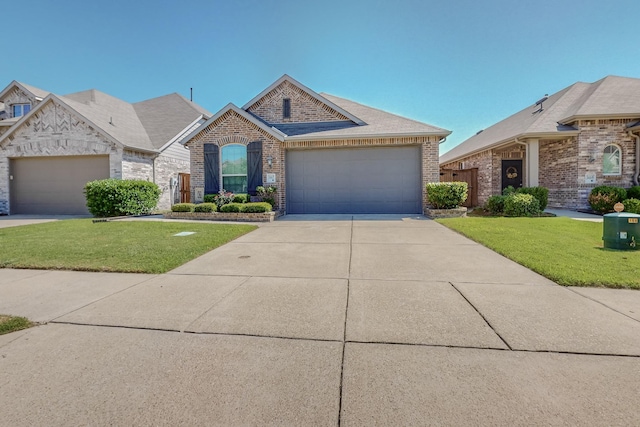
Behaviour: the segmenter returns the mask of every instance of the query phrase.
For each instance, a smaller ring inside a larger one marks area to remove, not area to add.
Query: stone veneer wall
[[[15,86],[14,88],[7,93],[0,101],[4,102],[6,114],[6,117],[9,118],[13,117],[11,105],[16,104],[30,104],[32,110],[38,105],[39,101],[29,93],[24,92]]]
[[[4,141],[0,151],[0,213],[9,213],[9,158],[28,157],[86,155],[109,155],[111,177],[119,178],[123,176],[121,168],[123,151],[105,138],[89,125],[79,120],[64,107],[55,103],[51,102],[34,115]]]
[[[171,157],[164,155],[160,155],[155,160],[155,181],[162,191],[158,205],[158,209],[170,209],[171,205],[179,201],[179,188],[177,184],[172,188],[170,185],[170,179],[174,177],[177,183],[179,173],[190,173],[190,163],[184,160]]]
[[[279,85],[252,105],[248,110],[251,113],[256,115],[269,123],[293,123],[334,121],[349,120],[347,117],[337,112],[319,101],[289,82],[285,81]],[[283,99],[287,98],[291,100],[291,116],[288,118],[283,118]]]

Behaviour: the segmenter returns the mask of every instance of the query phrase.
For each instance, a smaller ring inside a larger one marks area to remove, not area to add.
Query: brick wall
[[[494,183],[495,180],[493,175],[494,171],[494,153],[490,150],[482,152],[465,158],[461,161],[451,162],[440,165],[440,169],[451,169],[456,170],[476,168],[478,169],[478,204],[483,205],[491,195],[495,194]]]
[[[345,120],[349,120],[347,117],[330,108],[289,82],[285,81],[275,88],[253,104],[248,110],[251,113],[256,115],[269,123],[288,123],[319,122]],[[287,98],[291,100],[290,118],[283,118],[283,99]]]
[[[222,146],[233,143],[246,145],[250,142],[259,140],[263,141],[263,181],[266,181],[266,173],[276,173],[278,193],[278,203],[281,209],[286,208],[286,186],[285,149],[354,147],[408,145],[421,145],[422,168],[423,205],[425,205],[424,188],[428,182],[438,182],[439,178],[438,159],[438,136],[424,137],[348,139],[317,141],[286,141],[282,143],[233,111],[229,111],[193,138],[188,144],[191,154],[191,178],[192,200],[195,200],[195,188],[204,188],[203,143],[212,143]],[[273,160],[273,166],[269,169],[266,160],[269,155]]]

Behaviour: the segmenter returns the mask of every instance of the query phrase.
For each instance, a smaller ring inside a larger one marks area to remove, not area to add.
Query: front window
[[[12,105],[12,117],[20,117],[27,114],[30,110],[31,105],[29,104],[16,104]]]
[[[222,188],[233,193],[247,193],[247,148],[243,145],[227,145],[222,148],[221,165],[222,177]]]
[[[622,170],[621,169],[622,166],[621,151],[620,147],[613,145],[609,145],[604,148],[603,167],[603,175],[621,175]]]

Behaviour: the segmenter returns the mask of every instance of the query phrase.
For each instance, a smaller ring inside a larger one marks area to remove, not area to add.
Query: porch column
[[[526,147],[526,185],[529,187],[534,187],[539,185],[539,139],[528,139]]]

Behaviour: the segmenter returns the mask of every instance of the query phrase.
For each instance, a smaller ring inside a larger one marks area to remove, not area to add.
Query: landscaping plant
[[[634,186],[627,190],[627,197],[631,199],[631,198],[636,199],[640,199],[640,186]]]
[[[613,208],[616,203],[621,202],[627,197],[627,193],[625,189],[619,187],[605,186],[599,186],[592,189],[588,199],[589,204],[593,210],[603,214],[613,212]]]
[[[467,197],[468,185],[466,182],[442,182],[438,183],[429,183],[426,185],[426,189],[428,201],[435,209],[451,209],[456,208],[466,201]]]
[[[176,203],[178,204],[174,204],[171,208],[172,212],[193,212],[195,208],[196,205],[192,203]]]
[[[490,196],[485,204],[484,209],[489,212],[493,215],[502,215],[504,212],[505,198],[506,200],[507,196],[497,195],[493,195],[495,196]]]
[[[148,214],[157,206],[161,192],[160,188],[154,183],[142,180],[123,180],[110,178],[112,179],[97,180],[89,182],[85,184],[84,191],[89,212],[96,217],[107,217]]]
[[[624,211],[627,212],[631,213],[640,214],[640,200],[635,198],[631,198],[627,199],[622,202],[624,206]]]
[[[199,204],[196,204],[194,208],[193,212],[212,213],[217,211],[217,205],[214,203],[203,203]]]
[[[549,190],[545,187],[536,186],[538,187],[523,187],[516,190],[516,193],[529,194],[533,196],[537,199],[539,203],[539,207],[540,211],[544,211],[546,209],[548,202],[548,198]]]
[[[277,187],[273,186],[265,187],[259,185],[256,189],[257,194],[263,202],[269,203],[272,207],[276,207],[275,196],[277,192]]]
[[[530,194],[516,193],[506,196],[504,203],[504,213],[506,216],[519,217],[523,217],[538,216],[541,212],[538,200]]]

